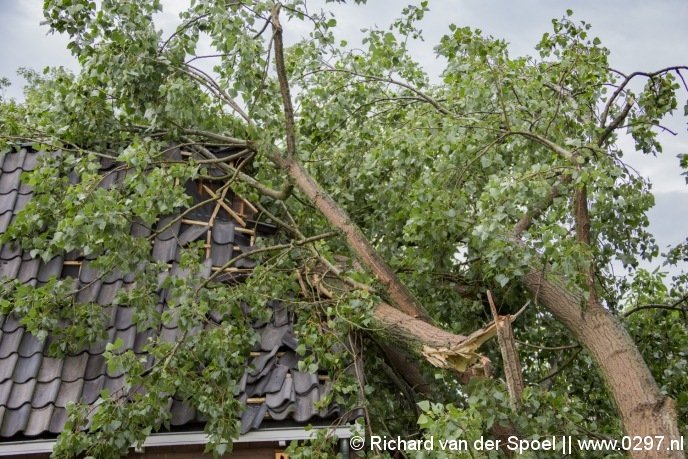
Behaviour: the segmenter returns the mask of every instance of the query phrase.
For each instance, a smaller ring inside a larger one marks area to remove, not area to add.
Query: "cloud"
[[[0,76],[8,77],[13,85],[6,91],[6,96],[21,99],[24,82],[15,72],[22,67],[40,70],[47,66],[64,66],[74,70],[78,68],[76,60],[66,50],[67,38],[56,34],[48,35],[49,30],[47,26],[40,26],[42,15],[40,2],[31,2],[12,0],[0,2],[0,17],[5,25],[0,30],[0,42],[4,44],[0,49]]]

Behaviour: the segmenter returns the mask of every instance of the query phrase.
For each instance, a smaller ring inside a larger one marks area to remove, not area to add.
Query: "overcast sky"
[[[430,11],[423,24],[425,42],[413,47],[413,52],[431,74],[438,74],[443,64],[435,60],[433,48],[450,23],[479,28],[493,36],[503,38],[510,42],[512,55],[534,54],[533,47],[544,33],[551,30],[551,18],[560,18],[569,7],[574,10],[574,18],[592,23],[592,34],[601,38],[604,45],[611,49],[610,65],[627,73],[635,70],[650,71],[673,65],[688,65],[688,0],[589,0],[571,1],[541,0],[430,0]],[[21,98],[22,81],[16,76],[16,68],[27,67],[39,70],[47,66],[63,65],[76,70],[76,63],[66,50],[64,36],[48,35],[46,26],[40,26],[42,0],[0,0],[0,75],[10,78],[14,85],[4,92],[7,97]],[[653,181],[657,204],[651,212],[652,229],[662,248],[682,241],[688,234],[688,187],[681,176],[676,154],[688,152],[688,137],[685,118],[674,117],[665,121],[678,135],[661,135],[666,150],[660,158],[649,158],[633,151],[632,144],[624,142],[627,161]],[[386,26],[409,1],[369,0],[369,6],[336,6],[339,33],[352,43],[357,43],[358,30],[373,25]],[[164,0],[167,10],[160,18],[168,27],[176,17],[176,11],[188,2],[181,0]],[[296,31],[285,23],[285,34],[293,39]],[[683,93],[679,114],[686,97]]]

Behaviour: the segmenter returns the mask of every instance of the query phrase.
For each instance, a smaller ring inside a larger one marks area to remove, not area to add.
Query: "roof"
[[[98,303],[108,311],[107,339],[63,358],[51,358],[48,353],[51,337],[41,342],[26,331],[17,316],[0,316],[0,438],[44,436],[61,432],[66,420],[66,405],[70,402],[96,403],[102,389],[109,389],[113,393],[124,386],[125,374],[108,372],[103,354],[108,342],[123,341],[121,351],[130,350],[139,353],[149,337],[159,336],[164,340],[174,341],[180,334],[174,321],[156,329],[138,330],[133,320],[131,308],[111,304],[117,292],[132,285],[135,275],[115,273],[99,280],[97,271],[90,266],[90,260],[73,253],[44,262],[9,244],[0,247],[0,278],[11,278],[38,287],[53,277],[74,277],[83,289],[77,296],[77,301]],[[284,304],[272,300],[266,306],[274,312],[268,323],[252,323],[260,338],[249,359],[237,396],[246,407],[241,419],[241,434],[261,427],[267,419],[302,423],[330,417],[338,413],[336,405],[324,410],[316,410],[316,404],[330,389],[326,378],[296,370],[299,358],[295,351],[298,343],[293,331],[294,315]],[[236,198],[232,206],[239,213],[246,210],[241,226],[230,214],[203,208],[172,225],[154,239],[152,258],[170,264],[169,276],[184,276],[176,265],[182,245],[193,241],[206,240],[206,275],[221,266],[238,253],[249,250],[261,229],[250,218],[249,203]],[[0,156],[0,234],[5,232],[10,223],[31,197],[31,190],[20,181],[20,173],[34,169],[42,153],[23,148]],[[195,410],[172,397],[169,402],[172,417],[171,425],[179,427],[204,421]],[[235,281],[249,272],[254,263],[244,258],[226,273],[225,279]],[[132,235],[145,236],[151,232],[141,225],[132,224]],[[165,307],[165,293],[163,289],[158,304],[159,312]],[[175,217],[165,217],[157,224],[160,229]],[[109,186],[119,178],[112,173],[113,178],[101,186]],[[217,322],[223,318],[211,315],[210,320]]]

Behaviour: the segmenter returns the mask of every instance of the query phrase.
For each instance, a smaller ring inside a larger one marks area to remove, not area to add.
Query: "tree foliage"
[[[151,301],[164,266],[151,260],[149,239],[129,236],[131,221],[153,226],[161,217],[191,205],[179,182],[209,176],[208,145],[244,148],[250,160],[250,174],[224,164],[232,187],[260,206],[261,218],[282,228],[274,240],[261,242],[260,265],[244,285],[230,286],[205,283],[202,250],[190,246],[181,264],[194,275],[169,281],[183,332],[195,328],[211,309],[229,318],[216,330],[184,335],[177,344],[151,342],[147,349],[160,363],[147,371],[133,355],[109,352],[109,365],[125,368],[129,387],[145,387],[132,404],[120,404],[114,395],[100,407],[88,432],[82,431],[85,407],[74,407],[55,454],[104,456],[123,450],[169,423],[166,395],[178,392],[207,417],[213,452],[223,453],[238,433],[235,417],[241,408],[232,395],[251,344],[248,321],[238,304],[263,304],[266,299],[282,299],[296,306],[304,370],[327,369],[336,382],[333,400],[366,409],[369,431],[381,434],[481,435],[497,426],[510,426],[523,435],[564,434],[618,436],[622,429],[612,401],[591,357],[522,284],[535,265],[565,280],[566,288],[583,291],[583,312],[595,301],[624,323],[664,392],[676,399],[682,428],[688,420],[686,275],[678,276],[673,283],[638,266],[661,255],[648,227],[647,211],[654,203],[649,182],[624,163],[623,154],[660,154],[657,136],[662,118],[676,109],[682,67],[626,74],[609,67],[607,50],[585,22],[576,22],[568,11],[535,46],[535,56],[510,56],[508,44],[472,28],[452,25],[434,50],[446,65],[437,82],[409,54],[409,42],[423,37],[419,27],[428,3],[407,7],[390,27],[364,30],[360,48],[337,37],[336,19],[326,12],[313,13],[301,0],[283,3],[279,11],[273,2],[191,1],[173,32],[164,34],[154,21],[162,7],[159,0],[45,0],[44,13],[51,30],[69,35],[69,48],[82,66],[76,75],[62,69],[24,72],[29,82],[23,103],[1,100],[0,133],[4,148],[25,141],[60,152],[23,179],[34,188],[34,197],[1,241],[19,241],[32,255],[46,260],[78,248],[104,271],[138,272],[136,288],[122,293],[116,301],[134,308],[138,325],[164,323]],[[275,158],[298,161],[348,215],[439,327],[456,334],[468,334],[491,321],[483,296],[487,287],[496,290],[502,315],[527,307],[515,326],[527,389],[521,414],[510,411],[500,379],[501,358],[494,342],[484,347],[496,370],[496,381],[462,387],[459,374],[421,364],[422,372],[437,384],[427,403],[387,361],[388,338],[374,317],[375,306],[389,295],[374,274],[351,261],[358,255],[341,233],[319,239],[334,228]],[[54,351],[60,354],[102,337],[104,314],[92,304],[74,304],[72,284],[55,278],[39,289],[11,282],[3,285],[2,313],[16,312],[35,336],[58,335]],[[296,272],[326,262],[351,288],[331,296],[304,295]],[[98,188],[101,158],[114,159],[130,172],[120,187]],[[357,380],[347,369],[354,357],[330,352],[333,346],[364,354],[365,378]],[[284,50],[284,69],[278,65],[282,30],[309,28],[301,40]],[[173,144],[184,145],[198,155],[184,164],[167,161],[164,152]],[[685,263],[685,244],[670,252],[667,263]],[[630,134],[639,153],[622,151],[617,140]],[[318,445],[293,450],[294,457],[317,457]],[[641,90],[630,90],[630,81],[646,80]],[[668,307],[639,309],[652,303]]]

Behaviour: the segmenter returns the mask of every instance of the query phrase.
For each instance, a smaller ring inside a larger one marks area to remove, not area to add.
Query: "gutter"
[[[268,428],[255,430],[242,435],[233,442],[237,443],[260,442],[285,442],[312,439],[320,430],[327,429],[331,435],[335,435],[340,439],[349,439],[353,434],[351,426],[342,426],[333,428],[315,426],[311,429],[307,430],[303,427]],[[201,431],[191,431],[187,432],[168,432],[151,434],[143,443],[142,448],[152,448],[168,446],[191,445],[203,445],[208,443],[208,435]],[[44,440],[35,440],[4,442],[0,443],[0,456],[9,456],[51,453],[56,441],[55,439],[46,439]]]

